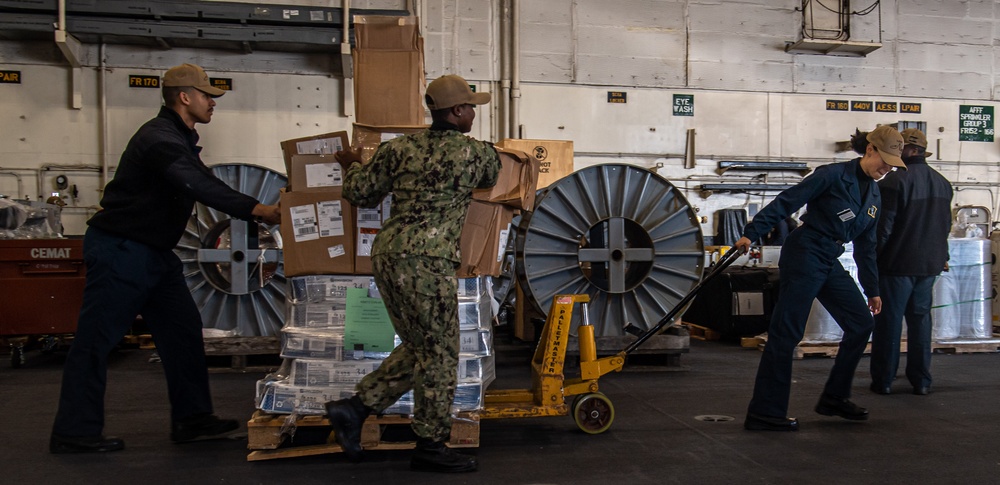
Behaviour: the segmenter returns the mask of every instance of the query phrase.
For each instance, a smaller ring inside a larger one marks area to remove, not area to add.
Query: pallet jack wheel
[[[581,430],[589,434],[599,434],[609,429],[614,419],[614,408],[610,400],[601,392],[578,395],[575,399],[572,408],[574,421]]]

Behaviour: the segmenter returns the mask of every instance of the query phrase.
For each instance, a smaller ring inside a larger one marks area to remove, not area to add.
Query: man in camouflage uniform
[[[471,130],[477,106],[490,102],[490,93],[473,93],[465,79],[450,74],[434,81],[427,87],[425,99],[434,123],[424,132],[397,138],[382,144],[368,164],[361,165],[356,154],[341,151],[336,158],[348,168],[344,180],[344,197],[359,207],[376,207],[389,192],[393,194],[392,215],[374,240],[372,251],[373,274],[395,329],[402,342],[378,368],[359,383],[352,398],[327,403],[326,408],[338,442],[351,461],[361,460],[360,429],[365,418],[373,411],[382,411],[412,389],[415,398],[412,427],[419,438],[410,468],[426,471],[453,472],[475,471],[477,463],[474,457],[454,452],[444,445],[451,431],[450,411],[457,383],[459,332],[456,268],[459,264],[459,239],[473,189],[491,187],[496,183],[501,163],[493,145],[463,135]]]

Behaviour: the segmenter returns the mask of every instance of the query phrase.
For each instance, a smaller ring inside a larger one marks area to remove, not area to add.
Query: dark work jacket
[[[851,161],[834,163],[818,167],[813,173],[794,186],[784,191],[754,216],[751,222],[744,228],[743,235],[753,241],[768,233],[778,223],[805,205],[806,213],[801,217],[803,224],[793,231],[808,231],[842,245],[850,240],[854,242],[854,258],[858,267],[858,278],[868,299],[879,296],[877,267],[875,258],[877,221],[881,205],[879,186],[868,176],[858,176],[860,157]],[[862,184],[868,184],[865,199],[861,200]],[[829,255],[832,260],[844,252],[842,246],[838,253]]]
[[[947,240],[951,227],[951,201],[954,193],[949,181],[926,163],[924,159],[915,160],[907,159],[907,170],[889,173],[879,184],[883,197],[883,213],[879,221],[877,242],[879,274],[898,276],[934,276],[940,273],[949,257]]]
[[[197,132],[187,127],[177,112],[162,106],[157,117],[143,124],[130,140],[122,155],[113,180],[106,186],[101,202],[102,209],[89,220],[88,224],[114,234],[163,250],[170,250],[177,244],[186,227],[196,201],[240,219],[252,219],[251,213],[258,201],[233,189],[217,178],[201,160]]]

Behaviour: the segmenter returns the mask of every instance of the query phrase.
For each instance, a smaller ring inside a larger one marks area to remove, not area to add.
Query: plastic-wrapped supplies
[[[347,294],[351,288],[368,288],[371,299],[378,295],[371,278],[334,275],[315,275],[290,278],[286,322],[282,330],[281,356],[286,358],[281,370],[258,381],[256,396],[257,408],[274,413],[319,414],[325,413],[324,402],[353,396],[356,384],[366,375],[375,370],[390,353],[346,348]],[[458,293],[460,333],[460,353],[458,367],[458,385],[452,412],[472,411],[482,407],[486,388],[495,377],[492,336],[493,311],[491,307],[490,284],[488,277],[460,279]],[[390,414],[413,414],[413,397],[410,391],[383,412]],[[394,347],[402,344],[398,336],[394,336]]]
[[[839,342],[843,336],[843,331],[830,314],[818,300],[814,299],[803,337],[802,341],[807,343],[824,342]],[[844,252],[838,259],[844,268],[856,282],[860,290],[861,286],[858,280],[858,269],[853,257],[853,246],[848,244]]]
[[[991,267],[990,244],[989,239],[971,238],[951,238],[949,242],[949,271],[941,274],[937,279],[934,286],[931,312],[933,324],[932,337],[934,341],[964,338],[992,338],[991,291]]]

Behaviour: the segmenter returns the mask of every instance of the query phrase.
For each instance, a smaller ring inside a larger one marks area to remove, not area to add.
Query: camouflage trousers
[[[449,438],[451,427],[450,409],[455,397],[459,348],[459,334],[457,288],[454,263],[446,259],[415,256],[404,257],[377,255],[372,260],[374,277],[393,325],[402,343],[394,349],[377,370],[369,373],[357,386],[358,395],[365,404],[378,412],[393,404],[404,394],[412,389],[414,397],[414,413],[412,428],[418,437],[444,441]]]

